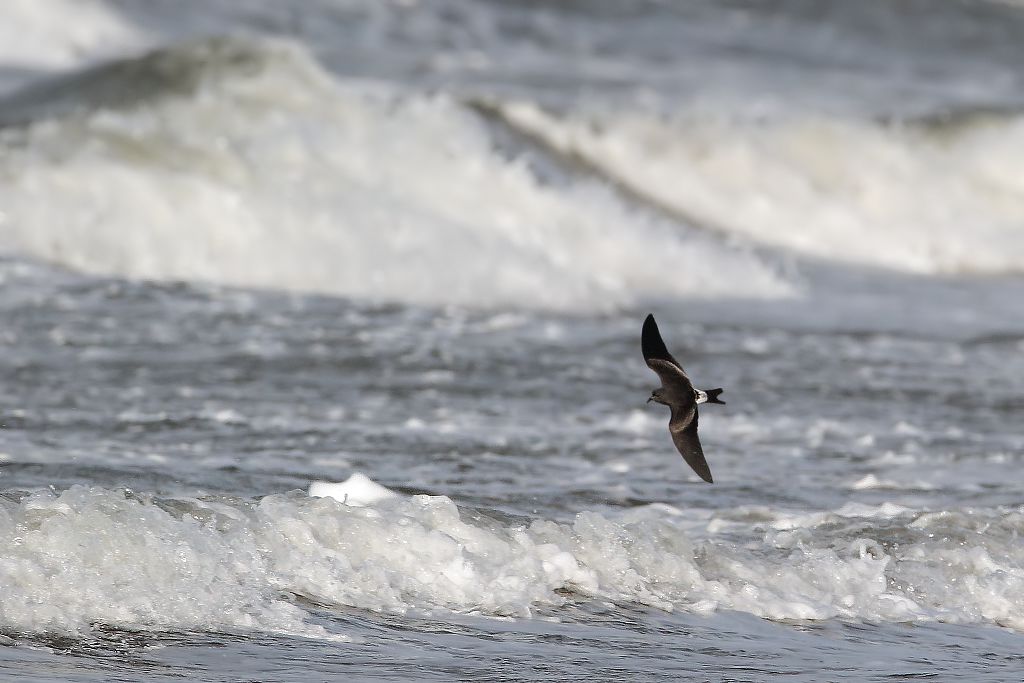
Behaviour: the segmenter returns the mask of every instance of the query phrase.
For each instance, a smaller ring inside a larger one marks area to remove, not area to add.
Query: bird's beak
[[[646,403],[650,403],[653,399],[653,396],[652,396],[647,399]]]

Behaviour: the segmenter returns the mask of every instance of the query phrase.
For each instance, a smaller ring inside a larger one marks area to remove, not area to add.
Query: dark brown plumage
[[[706,482],[712,483],[713,479],[698,437],[698,402],[705,401],[724,404],[718,397],[722,390],[716,389],[704,391],[696,390],[681,365],[668,351],[661,336],[653,315],[648,315],[644,322],[641,339],[643,355],[646,363],[659,377],[663,386],[653,391],[649,399],[670,407],[671,412],[669,430],[674,444],[688,465]]]

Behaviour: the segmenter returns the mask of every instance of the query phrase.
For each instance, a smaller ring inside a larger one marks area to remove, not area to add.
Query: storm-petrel
[[[676,447],[686,462],[705,482],[712,483],[713,479],[698,437],[698,405],[706,402],[724,404],[718,397],[723,389],[700,390],[695,388],[679,362],[668,352],[653,316],[649,314],[643,324],[641,341],[643,355],[646,363],[658,376],[662,384],[660,388],[654,390],[647,402],[653,401],[669,406],[671,410],[669,430]]]

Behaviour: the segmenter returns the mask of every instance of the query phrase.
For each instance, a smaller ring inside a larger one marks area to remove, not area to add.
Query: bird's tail
[[[713,403],[725,405],[725,402],[719,399],[719,395],[723,392],[723,389],[720,388],[716,389],[710,389],[705,391],[707,398],[707,403]]]

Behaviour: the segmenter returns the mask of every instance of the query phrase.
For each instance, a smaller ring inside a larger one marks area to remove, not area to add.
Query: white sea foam
[[[363,474],[356,472],[343,482],[316,481],[311,483],[308,490],[308,494],[313,497],[329,497],[350,506],[364,506],[398,496],[395,492],[373,481]]]
[[[894,480],[888,478],[882,479],[873,473],[869,473],[849,485],[852,490],[917,490],[922,491],[933,490],[937,487],[935,485],[920,479],[908,482]]]
[[[635,112],[558,117],[527,103],[500,107],[507,121],[557,149],[594,165],[603,175],[714,230],[832,260],[865,264],[918,273],[1024,273],[1024,182],[1024,118],[1018,116],[965,118],[961,123],[893,125],[861,120],[792,118],[768,121],[748,121],[705,115],[684,115],[674,118]]]
[[[33,494],[16,505],[5,502],[0,508],[0,537],[5,550],[0,560],[0,576],[6,588],[0,600],[0,629],[8,633],[83,634],[96,622],[118,627],[217,629],[233,628],[258,629],[319,637],[327,635],[322,629],[304,623],[304,612],[277,596],[275,587],[268,581],[267,557],[255,546],[250,522],[235,531],[230,529],[246,517],[227,505],[194,505],[193,514],[174,516],[157,506],[126,496],[122,491],[76,487],[57,495],[47,492]],[[203,514],[220,519],[221,530],[196,518]]]
[[[587,181],[558,187],[541,182],[522,162],[500,155],[479,117],[447,97],[396,94],[364,85],[338,83],[297,46],[256,39],[186,43],[144,60],[129,61],[64,85],[84,103],[101,93],[118,104],[50,119],[5,135],[0,166],[7,179],[0,194],[4,209],[0,230],[4,247],[89,272],[142,278],[203,280],[227,284],[312,291],[410,302],[560,308],[608,309],[650,296],[782,296],[792,288],[757,258],[632,210],[608,190]],[[146,95],[118,83],[133,77]]]
[[[6,588],[0,598],[0,631],[35,633],[84,633],[95,623],[134,628],[257,629],[319,635],[287,597],[295,593],[325,604],[389,611],[444,608],[469,613],[526,617],[539,608],[556,609],[568,599],[612,601],[704,612],[718,608],[740,610],[771,619],[933,620],[995,623],[1024,629],[1024,556],[1017,540],[1024,518],[1019,511],[919,512],[891,505],[780,519],[767,511],[752,523],[765,530],[762,543],[691,539],[679,527],[679,517],[650,506],[613,518],[586,511],[563,523],[543,520],[511,525],[461,510],[445,496],[392,497],[360,508],[329,499],[274,494],[254,503],[184,500],[155,502],[112,490],[76,487],[59,494],[43,492],[0,505],[0,538],[7,550],[0,560],[0,575]]]

